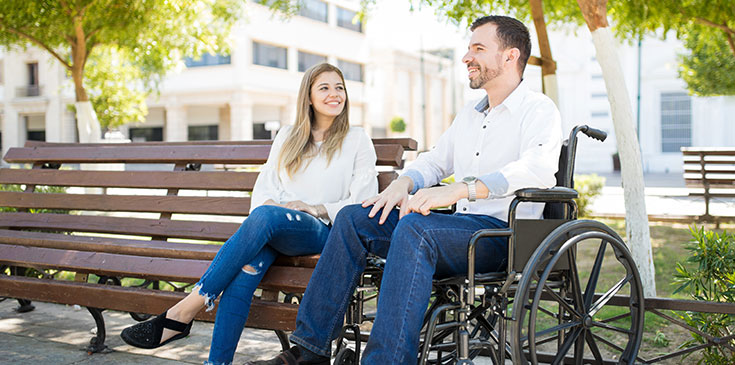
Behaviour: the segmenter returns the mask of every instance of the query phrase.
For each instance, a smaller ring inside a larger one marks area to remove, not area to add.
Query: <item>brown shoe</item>
[[[269,360],[251,361],[245,363],[244,365],[329,365],[329,359],[325,357],[318,360],[306,361],[302,359],[300,350],[298,346],[294,346],[287,350],[281,353],[274,358]]]

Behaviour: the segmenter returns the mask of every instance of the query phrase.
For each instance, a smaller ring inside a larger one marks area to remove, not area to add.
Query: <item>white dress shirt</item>
[[[556,181],[554,175],[557,171],[562,139],[560,114],[553,101],[543,94],[529,90],[523,82],[500,104],[488,110],[488,97],[469,103],[458,114],[449,128],[440,138],[436,146],[431,150],[421,154],[403,173],[414,181],[414,191],[434,185],[454,173],[457,182],[468,176],[475,176],[487,186],[490,192],[488,198],[471,203],[465,198],[457,202],[457,212],[461,213],[489,215],[507,222],[509,205],[516,190],[529,187],[544,188],[554,187]],[[517,218],[540,218],[543,210],[543,203],[523,203],[516,210]]]
[[[278,204],[298,200],[311,205],[323,204],[326,208],[329,219],[326,223],[333,221],[339,211],[343,206],[360,202],[377,194],[378,190],[377,172],[375,167],[377,158],[372,141],[361,127],[351,127],[342,144],[341,150],[334,155],[328,164],[326,155],[322,153],[305,162],[303,166],[290,177],[284,169],[277,171],[280,152],[292,126],[286,126],[279,131],[273,142],[267,162],[263,166],[254,186],[251,201],[251,212],[270,198]],[[316,144],[321,148],[321,143]]]

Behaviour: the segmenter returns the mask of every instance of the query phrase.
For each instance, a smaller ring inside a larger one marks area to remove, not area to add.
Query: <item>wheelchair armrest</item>
[[[521,200],[527,201],[544,202],[566,201],[574,199],[578,197],[578,194],[576,190],[570,188],[557,186],[548,189],[530,188],[520,189],[515,192],[516,197]]]

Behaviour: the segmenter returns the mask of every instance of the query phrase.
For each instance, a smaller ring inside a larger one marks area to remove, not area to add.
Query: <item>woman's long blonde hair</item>
[[[308,165],[311,159],[319,153],[325,153],[328,165],[335,153],[340,151],[343,141],[349,130],[349,100],[343,75],[337,67],[327,63],[320,63],[308,69],[304,74],[298,94],[296,120],[280,152],[278,169],[284,168],[289,176],[303,167]],[[313,108],[310,102],[310,91],[317,77],[324,72],[336,72],[345,86],[344,108],[340,114],[336,116],[334,121],[327,131],[320,151],[318,151],[311,132],[312,125],[315,121],[315,116]]]

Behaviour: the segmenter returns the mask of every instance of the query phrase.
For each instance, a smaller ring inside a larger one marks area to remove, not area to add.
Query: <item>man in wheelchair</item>
[[[432,279],[467,273],[467,246],[472,234],[481,229],[507,227],[508,211],[515,191],[524,188],[547,188],[555,186],[562,138],[560,115],[554,103],[543,94],[529,90],[522,77],[531,49],[528,29],[518,20],[503,16],[485,16],[474,21],[471,26],[472,34],[468,50],[462,61],[466,64],[471,88],[485,90],[487,95],[463,108],[433,149],[420,155],[401,176],[380,194],[359,205],[344,207],[336,218],[327,243],[300,306],[296,330],[290,338],[295,346],[273,359],[254,364],[328,364],[332,341],[339,334],[350,298],[366,265],[366,256],[371,253],[386,259],[375,321],[363,357],[364,364],[416,364],[421,328],[432,290]],[[476,252],[478,272],[504,271],[508,250],[507,237],[483,238]],[[515,213],[518,218],[541,218],[543,202],[520,205]],[[456,214],[431,214],[431,209],[456,204]],[[459,182],[437,187],[432,187],[453,173]]]

